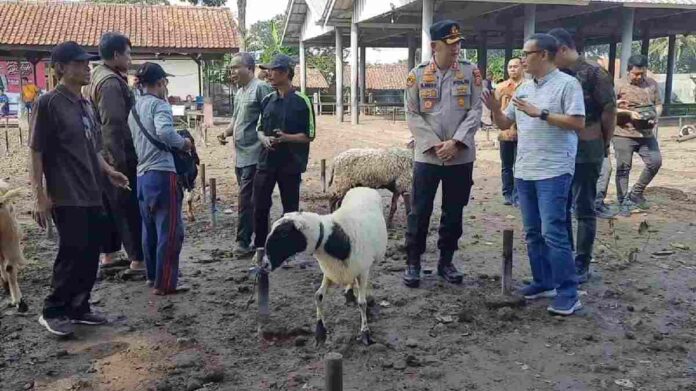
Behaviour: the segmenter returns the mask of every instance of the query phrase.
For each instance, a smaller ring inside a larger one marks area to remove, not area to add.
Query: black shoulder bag
[[[190,191],[194,188],[198,170],[197,166],[198,158],[194,148],[191,154],[175,148],[171,148],[155,138],[149,132],[142,123],[134,105],[133,105],[131,112],[136,122],[144,135],[152,145],[161,150],[172,154],[177,175],[183,188]],[[193,144],[193,138],[189,138]]]

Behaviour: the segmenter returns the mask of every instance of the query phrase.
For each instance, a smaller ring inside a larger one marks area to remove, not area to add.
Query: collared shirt
[[[475,133],[480,127],[482,108],[480,96],[482,89],[482,77],[476,66],[466,61],[455,61],[449,69],[440,70],[433,58],[411,70],[407,78],[405,94],[408,126],[415,140],[414,160],[418,162],[440,165],[455,165],[469,163],[475,161]],[[431,148],[447,140],[455,140],[463,144],[453,159],[445,162],[438,158]]]
[[[80,96],[75,95],[60,83],[55,89],[40,97],[36,106],[32,123],[31,142],[32,151],[41,152],[47,193],[54,206],[92,207],[102,205],[102,191],[101,184],[102,176],[97,154],[102,149],[102,140],[100,127],[91,104]]]
[[[606,107],[616,107],[616,99],[612,76],[598,64],[589,63],[584,57],[580,57],[569,69],[563,69],[562,71],[576,78],[581,84],[583,91],[585,107],[585,129],[579,133],[578,149],[576,163],[603,162],[605,148],[602,132],[601,115]]]
[[[135,102],[135,109],[138,114],[143,125],[152,136],[169,147],[181,149],[186,141],[175,131],[171,105],[165,100],[150,94],[142,94]],[[138,159],[137,173],[138,177],[149,171],[163,171],[176,173],[176,169],[171,152],[163,151],[151,143],[145,135],[131,113],[128,120]]]
[[[315,120],[311,102],[308,97],[298,91],[291,89],[285,97],[281,97],[277,91],[266,96],[262,101],[262,113],[257,125],[257,130],[270,137],[275,136],[274,131],[279,130],[285,133],[292,134],[305,133],[312,141],[315,136]],[[263,148],[259,156],[258,169],[295,174],[305,172],[308,163],[309,143],[283,143],[275,146],[274,150]]]
[[[261,111],[261,103],[264,97],[271,93],[274,90],[268,84],[254,77],[247,85],[238,89],[235,95],[233,113],[233,121],[230,125],[234,131],[234,141],[236,156],[236,167],[243,167],[257,165],[262,147],[257,135],[256,130],[257,125]]]
[[[647,105],[657,106],[662,104],[658,83],[653,78],[645,77],[643,81],[637,85],[632,84],[630,81],[624,78],[617,81],[616,92],[617,100],[624,100],[628,101],[628,108],[633,109],[639,106],[649,106]],[[615,136],[635,138],[654,137],[653,129],[645,129],[639,132],[628,114],[621,114],[617,116],[617,126],[614,134]]]
[[[501,101],[501,107],[504,111],[510,103],[516,89],[525,81],[521,77],[520,80],[516,82],[511,79],[506,80],[498,85],[495,90],[495,97]],[[499,136],[499,140],[504,141],[517,141],[517,133],[516,124],[514,124],[508,129],[501,129]]]
[[[506,116],[517,123],[518,135],[518,145],[514,177],[525,180],[543,180],[567,174],[573,174],[577,149],[577,133],[571,129],[565,129],[552,125],[547,121],[531,117],[519,110],[513,105],[509,105],[505,111]],[[540,79],[526,81],[516,89],[514,97],[527,101],[541,110],[546,109],[551,113],[575,116],[585,116],[585,110],[582,89],[579,82],[574,78],[555,69]]]

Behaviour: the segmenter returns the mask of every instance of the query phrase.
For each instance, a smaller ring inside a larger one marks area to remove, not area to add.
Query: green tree
[[[297,48],[286,47],[282,45],[282,28],[285,15],[279,14],[269,20],[261,21],[254,23],[249,29],[247,37],[247,51],[260,52],[260,62],[269,62],[277,54],[285,54],[291,56],[297,56],[299,52]]]

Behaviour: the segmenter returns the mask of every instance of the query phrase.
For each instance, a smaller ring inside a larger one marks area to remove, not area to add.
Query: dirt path
[[[399,282],[405,258],[402,248],[405,218],[400,204],[395,228],[390,231],[389,259],[374,268],[371,328],[378,343],[366,349],[355,340],[359,327],[359,314],[355,307],[346,307],[341,293],[334,291],[325,305],[330,336],[325,347],[315,349],[312,334],[314,318],[313,294],[322,276],[314,260],[301,258],[290,268],[271,273],[271,324],[260,338],[253,299],[253,281],[249,276],[250,260],[233,258],[234,216],[219,212],[217,229],[211,231],[207,207],[197,205],[197,221],[188,225],[182,260],[182,278],[193,290],[182,295],[164,298],[152,296],[142,281],[127,281],[107,275],[95,288],[93,302],[112,316],[111,325],[97,328],[79,328],[75,338],[63,341],[51,337],[35,322],[48,289],[56,244],[29,222],[30,195],[16,205],[25,235],[25,253],[31,264],[22,272],[20,283],[30,306],[30,315],[20,316],[3,306],[0,315],[0,389],[5,390],[311,390],[323,390],[323,355],[330,350],[344,354],[345,389],[379,391],[406,390],[696,390],[696,263],[693,239],[696,235],[695,144],[670,142],[671,130],[661,131],[664,166],[647,195],[654,206],[646,213],[609,222],[600,220],[595,269],[597,278],[585,286],[584,311],[568,320],[547,315],[544,302],[511,308],[498,308],[499,274],[503,228],[515,229],[515,279],[520,285],[529,273],[518,210],[500,205],[497,149],[480,149],[472,200],[465,212],[465,230],[456,261],[466,273],[463,286],[448,286],[430,273],[419,290],[408,290]],[[319,161],[350,147],[403,145],[409,137],[404,125],[371,119],[359,126],[337,126],[332,118],[321,117],[318,122],[319,135],[312,147],[310,168],[304,180],[302,209],[323,212],[328,208],[320,189]],[[231,148],[211,144],[199,151],[210,177],[217,177],[221,207],[236,210]],[[28,186],[26,150],[0,157],[1,176],[15,186]],[[436,228],[433,223],[425,266],[431,270],[435,265]],[[648,221],[649,233],[638,233],[640,221]],[[629,263],[628,252],[638,251],[637,258]],[[659,250],[670,250],[672,255],[652,255]]]

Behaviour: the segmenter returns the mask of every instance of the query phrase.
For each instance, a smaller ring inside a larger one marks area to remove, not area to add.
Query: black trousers
[[[104,222],[106,217],[102,207],[54,207],[53,212],[53,217],[59,236],[59,250],[54,264],[51,291],[44,301],[43,316],[47,318],[53,318],[65,316],[77,316],[90,311],[89,298],[97,276],[100,250],[103,239]]]
[[[433,209],[433,204],[439,184],[442,183],[442,210],[439,229],[438,249],[443,253],[454,252],[458,247],[458,241],[462,233],[462,221],[463,207],[467,205],[473,183],[472,175],[473,171],[473,163],[449,166],[444,166],[415,162],[413,170],[412,205],[408,220],[408,226],[406,234],[406,245],[409,262],[416,262],[425,251],[430,219]]]
[[[516,158],[517,146],[517,141],[500,141],[501,174],[502,182],[502,192],[503,196],[512,200],[516,198],[514,175],[514,167]]]
[[[105,190],[108,200],[108,205],[107,212],[110,213],[110,218],[113,222],[115,228],[118,232],[124,248],[130,260],[144,261],[142,242],[142,221],[137,193],[137,172],[135,166],[125,174],[129,179],[130,187],[134,191],[129,191],[115,187],[108,182],[105,186]]]
[[[101,248],[101,253],[108,254],[114,253],[120,251],[122,247],[122,240],[120,235],[118,226],[115,220],[115,214],[111,207],[107,196],[104,193],[102,200],[105,208],[104,237],[103,244]]]
[[[238,197],[238,213],[236,241],[247,246],[251,244],[251,240],[254,226],[254,202],[253,198],[254,182],[256,171],[256,165],[242,167],[237,167],[235,170],[237,183],[239,188]]]
[[[278,184],[283,210],[283,214],[298,211],[300,194],[301,173],[284,173],[276,171],[264,170],[258,170],[255,177],[253,189],[254,207],[254,226],[255,234],[254,243],[256,247],[264,247],[269,229],[269,221],[270,211],[272,204],[272,195],[276,184]]]

